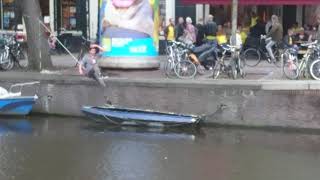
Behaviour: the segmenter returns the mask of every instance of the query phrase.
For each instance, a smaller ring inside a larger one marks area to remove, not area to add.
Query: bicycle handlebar
[[[306,47],[312,46],[317,44],[318,43],[317,39],[316,41],[308,43],[301,44],[301,46]]]
[[[228,45],[228,47],[236,49],[240,49],[241,47],[240,46],[232,45]]]

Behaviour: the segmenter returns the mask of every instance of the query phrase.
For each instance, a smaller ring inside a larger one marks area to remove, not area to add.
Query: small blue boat
[[[117,125],[135,125],[158,126],[173,126],[192,125],[196,125],[201,121],[201,117],[190,115],[183,115],[171,113],[158,112],[145,110],[122,108],[113,107],[113,106],[108,107],[82,106],[82,112],[92,119],[98,122],[105,122]]]
[[[0,98],[0,115],[28,115],[31,111],[33,107],[33,106],[38,98],[37,96],[22,96],[18,97]]]
[[[31,111],[38,97],[37,95],[31,96],[23,96],[21,95],[22,89],[24,86],[37,84],[40,82],[28,82],[30,83],[25,83],[15,84],[10,87],[9,91],[1,87],[0,88],[0,115],[14,115],[18,116],[23,115],[28,115]]]

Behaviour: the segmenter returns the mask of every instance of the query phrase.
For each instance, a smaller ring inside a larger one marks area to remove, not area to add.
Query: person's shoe
[[[204,66],[200,65],[197,67],[198,74],[199,73],[201,75],[203,75],[204,74],[206,70]]]
[[[271,63],[272,62],[271,58],[268,57],[267,59],[268,63]]]
[[[102,79],[108,79],[110,77],[108,76],[102,76]]]

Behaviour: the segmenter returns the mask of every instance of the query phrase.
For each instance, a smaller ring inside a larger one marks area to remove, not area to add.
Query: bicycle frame
[[[0,56],[1,56],[0,60],[0,64],[3,64],[9,62],[9,58],[8,60],[10,52],[10,48],[6,45],[5,44],[5,48],[1,50],[0,51]]]
[[[258,48],[257,49],[259,52],[261,56],[262,54],[264,60],[265,59],[266,59],[270,56],[266,48],[266,45],[272,40],[270,39],[271,40],[260,38],[260,43]],[[275,51],[273,48],[273,53],[275,56]],[[272,47],[275,48],[276,44]],[[264,46],[263,44],[264,42]]]
[[[307,65],[310,59],[311,53],[312,55],[312,50],[313,50],[312,48],[308,48],[307,52],[306,53],[299,64],[298,68],[299,70],[299,77],[300,75],[303,71],[307,69]]]

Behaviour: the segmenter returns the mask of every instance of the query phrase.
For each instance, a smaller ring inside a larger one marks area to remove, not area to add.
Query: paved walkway
[[[159,69],[147,70],[121,70],[103,69],[103,73],[109,77],[132,78],[136,79],[138,78],[147,79],[145,78],[152,79],[167,78],[163,71],[163,65],[166,60],[166,56],[159,56],[160,61],[161,65]],[[282,75],[282,69],[276,67],[272,64],[267,63],[266,61],[262,61],[258,66],[254,67],[244,67],[247,75],[244,79],[253,80],[275,80],[286,79]],[[79,75],[76,67],[75,67],[75,60],[72,59],[70,55],[56,55],[51,57],[54,65],[54,66],[63,68],[63,70],[59,71],[63,74],[70,75]],[[208,77],[197,75],[194,79],[208,79]],[[225,75],[220,78],[227,78]]]

